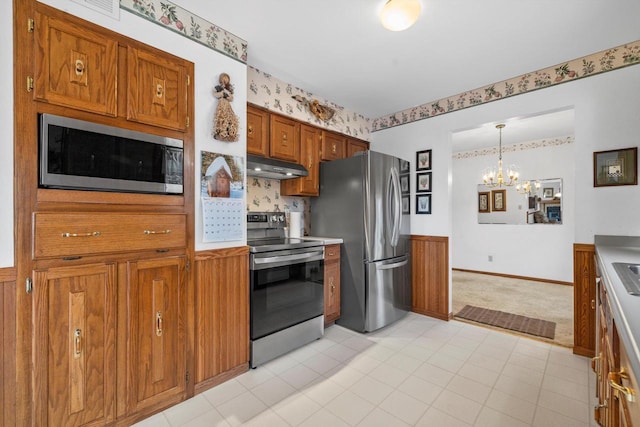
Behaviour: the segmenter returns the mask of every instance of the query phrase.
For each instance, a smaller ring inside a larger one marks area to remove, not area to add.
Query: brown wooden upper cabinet
[[[319,158],[320,142],[322,131],[312,126],[300,124],[300,164],[306,168],[309,176],[305,177],[285,180],[281,180],[281,194],[292,196],[319,196]]]
[[[347,142],[347,157],[353,157],[357,152],[366,151],[370,148],[368,142],[355,139],[349,138]]]
[[[321,160],[326,161],[337,160],[345,157],[346,145],[346,136],[337,133],[326,131],[322,131],[321,154]]]
[[[295,120],[281,116],[272,114],[270,116],[270,157],[287,161],[299,163],[300,161],[299,123]]]
[[[247,153],[267,157],[269,156],[269,113],[264,110],[260,109],[248,104],[247,107]]]
[[[64,19],[37,11],[36,16],[35,40],[36,44],[34,90],[35,99],[63,106],[110,116],[117,116],[116,90],[118,45],[117,41],[83,25],[74,19]]]
[[[127,51],[127,81],[128,85],[127,98],[127,119],[133,121],[180,131],[185,131],[189,124],[187,115],[189,75],[187,61],[159,51],[149,51],[128,46]]]

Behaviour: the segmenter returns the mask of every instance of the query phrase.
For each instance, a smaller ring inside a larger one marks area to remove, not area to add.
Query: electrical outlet
[[[491,262],[493,261],[493,256],[491,255],[488,256],[488,261]]]

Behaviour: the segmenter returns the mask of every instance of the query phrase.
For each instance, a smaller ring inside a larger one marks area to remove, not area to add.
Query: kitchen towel
[[[289,227],[290,237],[295,238],[299,238],[302,234],[302,229],[303,225],[302,212],[290,212],[290,222]]]

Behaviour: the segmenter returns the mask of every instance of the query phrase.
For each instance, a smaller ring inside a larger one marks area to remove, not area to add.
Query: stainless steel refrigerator
[[[320,164],[320,196],[311,200],[311,234],[317,236],[341,237],[345,242],[341,245],[341,312],[338,324],[360,332],[371,332],[387,325],[404,316],[411,309],[411,272],[409,214],[402,213],[402,196],[400,184],[400,159],[377,152],[368,151],[354,157]]]

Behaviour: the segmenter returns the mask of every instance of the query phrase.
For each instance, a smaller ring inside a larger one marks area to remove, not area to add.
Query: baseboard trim
[[[452,268],[452,270],[480,274],[495,276],[509,278],[534,281],[569,286],[574,286],[573,282],[569,282],[546,279],[533,277],[513,275],[500,273],[472,270],[466,269]]]
[[[448,321],[452,319],[453,317],[452,313],[444,314],[438,312],[426,310],[419,309],[415,307],[412,307],[412,312],[430,317],[436,318],[440,320]]]

